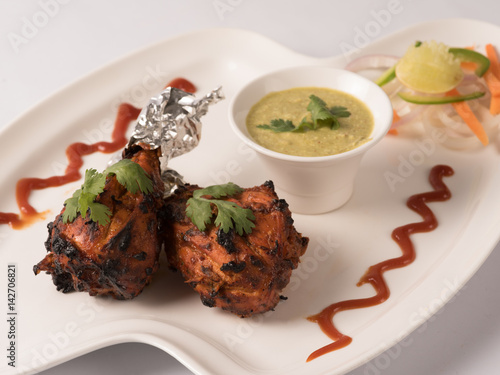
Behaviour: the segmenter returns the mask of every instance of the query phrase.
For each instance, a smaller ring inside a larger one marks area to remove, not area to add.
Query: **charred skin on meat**
[[[186,215],[186,202],[199,187],[195,185],[187,185],[165,200],[162,229],[162,233],[165,239],[165,249],[170,267],[180,271],[187,283],[199,293],[203,304],[209,307],[218,307],[243,317],[265,312],[274,308],[280,300],[280,293],[290,281],[292,270],[296,268],[308,245],[308,239],[296,231],[288,204],[275,194],[273,183],[269,181],[262,185],[246,189],[237,195],[227,199],[252,210],[255,216],[255,226],[250,234],[239,235],[232,230],[226,233],[211,224],[202,233]]]
[[[135,146],[124,151],[123,157],[130,159],[141,166],[153,181],[154,191],[149,194],[144,194],[139,191],[133,194],[120,184],[114,176],[108,177],[103,192],[95,199],[109,208],[112,214],[108,225],[100,225],[86,217],[79,215],[72,222],[63,223],[63,210],[48,227],[49,233],[45,246],[48,252],[45,258],[33,267],[35,274],[45,271],[50,274],[57,289],[65,293],[73,291],[84,291],[92,295],[110,296],[117,299],[130,299],[140,294],[145,286],[150,282],[153,274],[157,270],[161,244],[158,234],[158,213],[163,204],[163,195],[164,185],[160,176],[159,150],[150,150],[145,147]]]

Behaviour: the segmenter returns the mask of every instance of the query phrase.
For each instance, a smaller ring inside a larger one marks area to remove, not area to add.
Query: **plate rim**
[[[22,123],[24,118],[30,113],[38,111],[52,101],[57,99],[61,95],[79,85],[83,82],[99,73],[118,65],[146,51],[153,50],[173,41],[188,38],[209,32],[234,31],[242,32],[252,38],[256,36],[281,48],[287,50],[292,54],[306,56],[291,50],[276,42],[255,32],[241,29],[223,28],[212,28],[210,29],[202,29],[179,35],[152,43],[139,49],[126,54],[91,71],[60,88],[50,95],[33,105],[6,125],[0,132],[0,139],[3,139],[7,133],[19,123]],[[457,22],[464,22],[479,24],[486,24],[498,28],[498,26],[486,22],[464,18],[449,18],[451,19],[427,21],[408,26],[389,35],[374,41],[374,43],[382,43],[400,32],[408,32],[422,26],[446,21]],[[500,238],[500,230],[497,234],[496,239],[490,238],[487,253],[481,261],[477,263],[475,268],[462,283],[458,289],[442,304],[444,305],[465,285],[489,256]],[[165,350],[190,369],[193,368],[191,362],[189,365],[181,358],[177,355],[172,354],[172,345],[170,351]],[[357,364],[346,371],[349,371],[369,361],[382,352],[380,351],[365,359],[362,363]],[[327,62],[333,59],[337,59],[341,56],[336,56],[331,58],[312,58],[320,61]],[[195,363],[200,368],[195,371],[203,371],[203,367],[200,360]],[[420,326],[414,326],[407,334],[418,328]],[[86,353],[81,353],[71,357],[73,358]],[[67,358],[58,363],[61,363],[72,358]],[[148,344],[150,342],[140,341],[135,341]],[[169,341],[165,341],[164,344],[170,345]],[[100,347],[109,346],[107,344]]]

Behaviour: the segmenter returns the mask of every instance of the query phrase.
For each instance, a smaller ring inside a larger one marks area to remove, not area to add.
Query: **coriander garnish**
[[[212,210],[212,204],[217,208],[217,215],[214,222],[214,226],[219,226],[223,232],[228,233],[230,229],[234,228],[239,235],[243,235],[243,233],[251,233],[252,229],[255,225],[251,220],[255,220],[252,210],[243,208],[234,202],[217,199],[223,197],[227,197],[244,191],[237,185],[231,182],[226,184],[210,186],[193,192],[193,197],[187,200],[186,214],[200,231],[206,230],[206,225],[210,223],[213,215]],[[203,196],[210,196],[213,198],[206,198]]]
[[[314,95],[309,96],[310,101],[307,109],[311,115],[311,122],[305,116],[297,127],[290,120],[276,119],[271,120],[269,124],[258,125],[257,128],[271,130],[276,133],[285,132],[303,132],[307,129],[312,130],[316,130],[322,127],[328,127],[333,130],[340,128],[339,118],[345,118],[350,116],[351,114],[346,107],[340,106],[335,106],[328,108],[325,102],[320,98]]]
[[[101,203],[95,202],[96,197],[104,191],[106,177],[110,175],[115,175],[118,182],[122,185],[129,191],[134,194],[139,190],[143,193],[147,194],[153,191],[153,184],[148,175],[140,165],[128,159],[124,159],[107,168],[102,174],[93,169],[86,170],[84,182],[80,188],[74,192],[73,196],[65,201],[65,209],[63,215],[63,223],[71,222],[76,218],[79,212],[84,217],[89,209],[89,219],[101,225],[105,225],[109,223],[111,212],[107,206]]]

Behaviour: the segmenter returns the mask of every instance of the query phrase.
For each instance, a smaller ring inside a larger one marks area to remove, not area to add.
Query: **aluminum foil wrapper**
[[[150,99],[149,103],[144,107],[139,116],[133,133],[127,147],[140,143],[147,144],[153,149],[161,147],[162,155],[160,159],[162,174],[162,178],[165,183],[165,196],[169,195],[180,185],[184,184],[183,176],[168,167],[169,159],[185,154],[195,148],[200,141],[202,125],[200,120],[208,111],[208,107],[225,98],[220,87],[216,88],[200,99],[196,99],[194,95],[173,87],[167,87],[162,93]]]

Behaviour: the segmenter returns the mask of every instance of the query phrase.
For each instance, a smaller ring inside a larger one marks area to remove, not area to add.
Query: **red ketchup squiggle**
[[[435,191],[410,196],[407,202],[408,207],[422,216],[423,221],[409,224],[396,228],[392,233],[393,240],[400,246],[402,253],[400,257],[390,259],[371,266],[356,285],[371,284],[377,293],[372,297],[361,299],[346,300],[332,304],[324,309],[318,314],[308,317],[309,321],[318,323],[323,332],[334,341],[333,342],[313,352],[308,358],[308,362],[330,352],[343,348],[352,342],[352,338],[341,333],[334,325],[333,318],[337,313],[342,311],[369,307],[381,304],[389,298],[390,294],[389,288],[383,277],[384,271],[405,267],[414,261],[416,254],[410,236],[415,233],[429,232],[435,229],[438,224],[436,217],[426,204],[428,202],[436,202],[445,201],[451,198],[451,193],[443,181],[443,177],[453,175],[454,171],[451,167],[444,165],[437,165],[430,171],[429,181]]]
[[[184,78],[179,77],[171,81],[166,87],[174,87],[182,90],[189,93],[195,93],[197,90],[193,83]]]
[[[69,145],[66,149],[66,155],[68,164],[64,175],[45,178],[23,178],[18,181],[16,187],[16,199],[20,214],[0,212],[0,224],[7,224],[16,229],[21,229],[31,224],[35,221],[45,217],[45,212],[38,212],[29,202],[29,198],[33,190],[39,190],[54,187],[58,187],[73,182],[78,181],[81,177],[80,169],[83,165],[83,156],[89,155],[96,152],[107,153],[112,153],[117,151],[124,147],[127,143],[126,133],[131,121],[137,119],[141,109],[135,107],[126,103],[121,103],[118,109],[111,138],[112,142],[100,142],[88,145],[84,143],[78,142]],[[166,86],[175,87],[191,93],[195,93],[196,89],[192,83],[183,78],[176,78]]]

